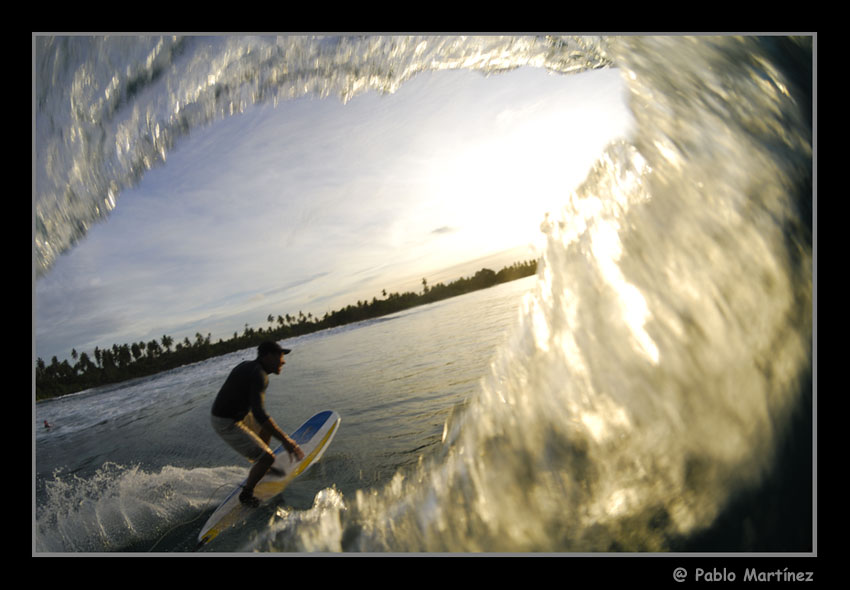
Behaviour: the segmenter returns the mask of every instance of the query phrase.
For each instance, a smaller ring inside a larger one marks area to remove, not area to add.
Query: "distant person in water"
[[[263,342],[258,348],[258,355],[255,360],[242,362],[233,369],[218,393],[211,411],[211,421],[213,429],[231,447],[250,461],[254,462],[239,498],[242,503],[254,507],[260,504],[254,493],[254,488],[259,481],[270,469],[275,459],[274,453],[268,444],[272,436],[280,440],[291,456],[300,460],[304,455],[299,446],[286,434],[277,425],[264,409],[264,397],[269,381],[268,373],[279,374],[285,362],[284,357],[291,350],[281,348],[276,342]]]
[[[52,426],[46,421],[48,420],[44,420],[43,425],[44,423],[44,428],[49,428]]]

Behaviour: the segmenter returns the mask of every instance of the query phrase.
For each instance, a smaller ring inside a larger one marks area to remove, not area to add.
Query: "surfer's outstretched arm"
[[[262,425],[263,437],[266,441],[272,436],[280,440],[288,452],[300,461],[304,457],[304,453],[296,443],[285,433],[280,429],[270,416]]]

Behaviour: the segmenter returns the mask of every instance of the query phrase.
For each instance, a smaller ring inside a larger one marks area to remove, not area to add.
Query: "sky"
[[[194,132],[169,153],[166,163],[148,172],[138,186],[120,195],[114,212],[35,283],[35,355],[47,361],[118,344],[211,334],[213,341],[265,325],[268,315],[323,314],[388,292],[419,291],[423,277],[431,284],[470,275],[483,266],[496,270],[512,262],[534,258],[543,244],[539,227],[546,212],[557,213],[571,189],[578,185],[610,139],[627,134],[631,120],[619,71],[610,69],[563,77],[539,69],[525,68],[488,77],[467,70],[419,74],[391,96],[370,92],[343,104],[339,99],[304,98],[257,108]]]

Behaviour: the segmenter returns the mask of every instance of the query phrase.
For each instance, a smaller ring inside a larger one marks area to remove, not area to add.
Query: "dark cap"
[[[258,357],[262,357],[270,353],[283,354],[288,354],[292,351],[289,349],[283,348],[275,342],[267,341],[260,344],[258,348]]]

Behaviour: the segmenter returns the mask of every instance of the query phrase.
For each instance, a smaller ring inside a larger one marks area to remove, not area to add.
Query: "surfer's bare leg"
[[[249,472],[248,476],[244,485],[242,494],[240,494],[240,501],[244,498],[253,498],[253,491],[256,485],[260,480],[268,471],[274,461],[275,457],[273,453],[264,453],[255,463]],[[253,502],[244,502],[251,503]]]

